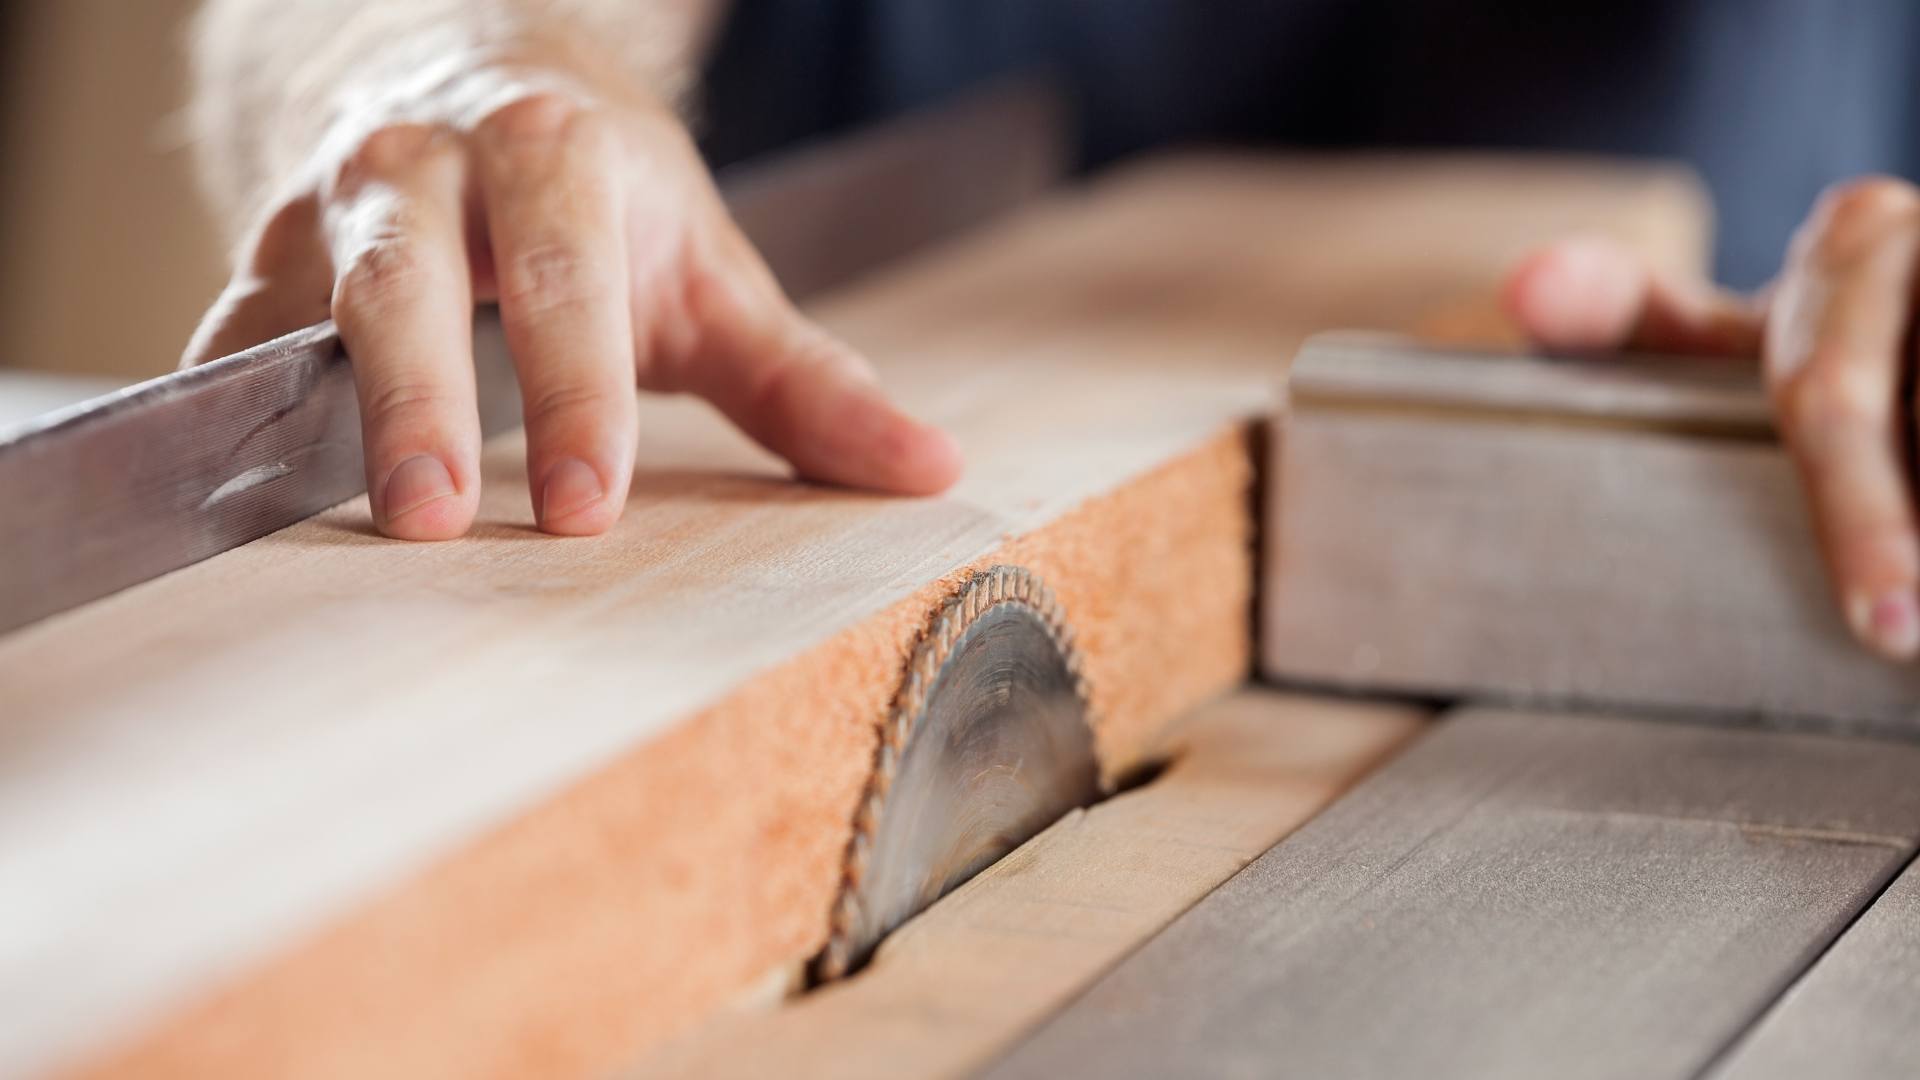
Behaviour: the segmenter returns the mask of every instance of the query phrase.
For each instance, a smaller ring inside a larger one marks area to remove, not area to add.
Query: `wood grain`
[[[1913,1023],[1915,1003],[1920,1000],[1920,869],[1910,866],[1762,1019],[1720,1065],[1707,1074],[1715,1080],[1763,1080],[1817,1076],[1833,1080],[1872,1080],[1883,1077],[1920,1075],[1920,1032]]]
[[[994,1067],[984,1078],[1336,1076],[1691,1078],[1712,1061],[1905,865],[1920,838],[1920,746],[1578,716],[1468,711],[1442,718],[1436,730],[1192,909]]]
[[[263,540],[0,639],[0,1075],[575,1077],[628,1061],[819,948],[854,805],[906,650],[930,611],[974,568],[1009,562],[1037,572],[1061,599],[1088,661],[1105,767],[1124,772],[1166,721],[1242,680],[1249,664],[1251,477],[1247,422],[1265,409],[1274,372],[1304,334],[1327,325],[1405,325],[1448,298],[1484,294],[1514,251],[1564,229],[1608,228],[1674,264],[1701,257],[1698,188],[1672,171],[1604,163],[1467,159],[1272,160],[1233,156],[1160,161],[1052,200],[815,307],[818,317],[868,352],[906,403],[958,433],[971,456],[966,479],[942,499],[889,499],[798,484],[696,402],[648,399],[633,498],[619,526],[601,539],[559,540],[532,530],[518,439],[488,445],[481,524],[462,542],[412,546],[377,538],[359,499]]]
[[[1290,412],[1329,409],[1416,412],[1524,422],[1552,422],[1633,430],[1658,430],[1774,441],[1773,414],[1755,363],[1713,358],[1641,355],[1569,357],[1419,347],[1402,335],[1333,332],[1312,338],[1290,369],[1285,400]]]
[[[1274,678],[1353,688],[1538,702],[1579,702],[1754,715],[1780,721],[1912,731],[1920,720],[1920,669],[1877,660],[1852,641],[1831,598],[1793,466],[1765,423],[1765,403],[1751,369],[1455,356],[1413,350],[1398,347],[1307,349],[1294,402],[1275,441],[1262,669]]]
[[[1423,711],[1406,707],[1315,699],[1255,689],[1204,707],[1157,740],[1154,752],[1172,762],[1152,783],[1084,811],[1076,811],[895,933],[861,974],[771,1009],[745,1009],[725,1015],[671,1044],[625,1075],[633,1080],[759,1076],[941,1080],[970,1075],[1189,907],[1322,807],[1422,728]]]

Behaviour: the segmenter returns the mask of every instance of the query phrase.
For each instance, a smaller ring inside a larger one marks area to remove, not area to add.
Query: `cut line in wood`
[[[1920,1003],[1920,867],[1910,865],[1760,1020],[1710,1075],[1711,1080],[1769,1080],[1817,1076],[1829,1080],[1861,1080],[1920,1075],[1920,1027],[1914,1023],[1916,1003]]]

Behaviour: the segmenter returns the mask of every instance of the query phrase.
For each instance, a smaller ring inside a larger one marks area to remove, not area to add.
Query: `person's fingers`
[[[606,531],[621,514],[632,473],[637,429],[636,372],[621,205],[612,180],[620,175],[616,135],[604,120],[560,96],[534,96],[507,106],[484,120],[478,129],[479,161],[501,316],[524,396],[530,487],[538,523],[548,532],[583,536]]]
[[[396,127],[377,132],[343,166],[329,196],[326,223],[337,273],[331,310],[354,368],[363,426],[369,494],[376,526],[387,535],[405,539],[450,539],[465,533],[478,509],[480,436],[471,354],[471,300],[462,232],[463,166],[458,147],[448,138],[426,128]]]
[[[308,193],[281,206],[248,241],[233,279],[204,316],[184,352],[180,367],[193,367],[316,324],[329,318],[333,273],[321,233],[319,199]]]
[[[718,261],[734,272],[703,277],[690,291],[703,341],[697,361],[673,385],[707,398],[745,432],[788,461],[807,479],[898,494],[931,495],[951,486],[963,470],[963,453],[951,435],[902,411],[886,394],[870,364],[859,354],[793,309],[744,239],[729,230],[719,241],[730,248]]]
[[[951,435],[902,411],[887,395],[867,361],[837,339],[796,315],[784,332],[755,342],[736,343],[723,354],[733,360],[721,368],[737,371],[739,393],[713,397],[741,428],[792,463],[800,476],[817,481],[907,495],[933,495],[953,485],[963,469],[963,452]]]
[[[1570,237],[1528,252],[1508,273],[1501,296],[1506,310],[1530,338],[1551,348],[1579,351],[1608,351],[1623,348],[1698,355],[1752,357],[1758,354],[1763,314],[1758,306],[1741,297],[1703,282],[1676,282],[1652,272],[1641,257],[1617,241],[1601,235]]]
[[[1821,543],[1850,628],[1863,641],[1889,658],[1911,659],[1920,654],[1920,610],[1915,601],[1920,582],[1920,539],[1905,465],[1900,401],[1915,294],[1915,260],[1920,257],[1920,194],[1904,182],[1874,178],[1829,190],[1796,236],[1774,296],[1765,345],[1765,367],[1785,436],[1802,474]]]
[[[1503,307],[1529,337],[1554,348],[1601,351],[1621,347],[1629,339],[1650,290],[1650,276],[1639,259],[1617,243],[1603,238],[1581,237],[1558,241],[1527,253],[1508,273],[1502,292]]]

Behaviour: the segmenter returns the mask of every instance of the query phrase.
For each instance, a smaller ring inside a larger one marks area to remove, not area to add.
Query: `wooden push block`
[[[1272,450],[1262,652],[1263,672],[1282,681],[1409,694],[1711,711],[1912,730],[1920,721],[1920,669],[1878,661],[1852,642],[1831,599],[1792,465],[1774,436],[1767,402],[1751,365],[1670,359],[1568,360],[1423,350],[1391,338],[1328,334],[1307,342],[1292,370]]]

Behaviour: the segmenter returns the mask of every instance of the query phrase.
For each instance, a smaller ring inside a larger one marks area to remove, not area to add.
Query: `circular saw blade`
[[[849,974],[863,965],[886,934],[1071,810],[1096,800],[1101,790],[1085,683],[1071,630],[1050,590],[1022,567],[998,566],[977,574],[942,610],[917,647],[878,748],[874,773],[856,823],[828,944],[813,965],[816,980],[827,981]]]

